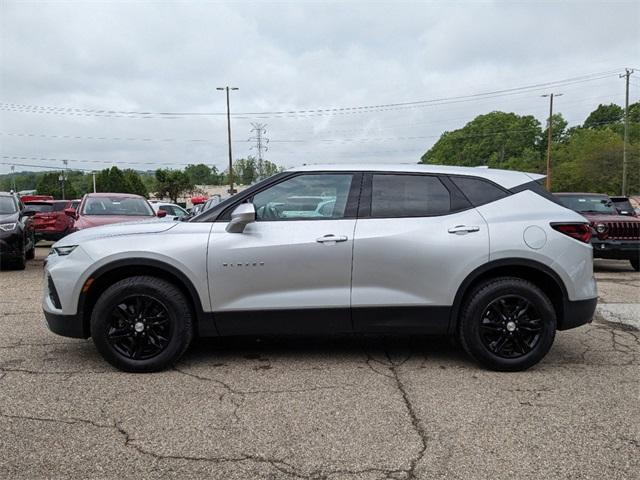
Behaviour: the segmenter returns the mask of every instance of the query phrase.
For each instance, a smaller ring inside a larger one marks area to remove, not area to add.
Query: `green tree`
[[[601,104],[593,111],[589,115],[583,123],[583,128],[602,128],[622,121],[624,116],[624,111],[622,107],[612,103],[608,105]]]
[[[146,186],[141,177],[135,170],[131,169],[127,169],[123,171],[124,179],[126,183],[127,187],[127,193],[131,193],[143,196],[148,198],[149,191]]]
[[[555,145],[553,150],[552,187],[553,191],[588,191],[612,194],[619,194],[621,188],[622,170],[622,151],[623,141],[619,134],[611,128],[603,129],[582,129],[575,131],[566,143]],[[640,192],[640,144],[630,144],[628,152],[629,167],[628,172],[628,191],[635,193]]]
[[[128,185],[123,172],[118,167],[114,166],[103,170],[96,175],[96,189],[100,192],[123,193],[128,193]]]
[[[542,132],[539,121],[532,116],[522,116],[512,113],[495,111],[488,114],[478,116],[468,123],[461,129],[443,133],[439,140],[421,158],[421,163],[458,165],[469,166],[487,165],[500,168],[513,161],[514,158],[521,158],[526,150],[528,159],[533,163],[532,167],[539,163],[538,158],[532,158],[531,153],[540,147]]]
[[[62,191],[63,183],[60,179],[62,172],[56,172],[48,172],[43,174],[38,181],[37,188],[38,194],[43,195],[50,195],[57,199],[62,199],[63,197]],[[75,189],[73,183],[68,181],[69,175],[67,171],[66,175],[66,179],[64,182],[64,199],[72,199],[78,197],[78,193]]]
[[[215,166],[210,167],[204,164],[191,164],[184,168],[185,172],[193,184],[206,185],[220,185],[222,179],[220,174]]]
[[[178,197],[184,194],[193,191],[195,186],[190,180],[188,175],[184,172],[180,170],[163,169],[159,169],[155,172],[157,195],[160,197],[167,197],[176,204]]]

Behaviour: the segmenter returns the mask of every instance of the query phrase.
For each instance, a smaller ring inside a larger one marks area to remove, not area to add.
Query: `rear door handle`
[[[477,226],[473,226],[460,225],[453,227],[452,227],[448,229],[448,232],[452,234],[463,235],[467,234],[468,233],[477,232],[481,229]]]
[[[348,236],[337,236],[333,234],[329,234],[322,237],[317,238],[315,242],[322,243],[331,243],[344,242],[348,240]]]

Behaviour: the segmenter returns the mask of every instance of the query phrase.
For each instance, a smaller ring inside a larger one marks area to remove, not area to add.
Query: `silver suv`
[[[583,217],[557,203],[537,182],[542,176],[512,171],[424,165],[303,166],[271,177],[186,222],[145,222],[111,225],[73,233],[54,245],[46,263],[43,308],[50,329],[57,334],[81,338],[92,337],[98,351],[113,365],[125,371],[156,371],[174,365],[196,336],[291,334],[431,334],[456,336],[468,354],[487,368],[510,371],[526,369],[541,360],[551,347],[556,332],[590,322],[598,299],[592,268],[591,230]]]

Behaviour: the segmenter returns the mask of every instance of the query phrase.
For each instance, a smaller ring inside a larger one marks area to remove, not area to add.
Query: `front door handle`
[[[477,232],[481,229],[477,226],[458,225],[450,228],[449,227],[448,232],[452,234],[463,235],[467,234],[468,233]]]
[[[331,243],[344,242],[348,240],[348,236],[337,236],[333,234],[329,234],[322,237],[317,238],[315,242],[322,243]]]

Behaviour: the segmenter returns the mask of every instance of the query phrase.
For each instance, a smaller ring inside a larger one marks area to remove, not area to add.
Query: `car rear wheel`
[[[173,284],[162,279],[148,276],[137,276],[124,279],[109,287],[99,298],[93,310],[91,318],[91,335],[98,350],[107,361],[117,368],[130,372],[150,372],[163,370],[175,364],[188,348],[193,336],[192,313],[185,295]]]
[[[636,258],[638,259],[631,259],[630,261],[632,268],[636,271],[640,271],[640,258]]]
[[[460,342],[467,353],[478,362],[489,369],[501,371],[519,371],[524,370],[538,363],[548,352],[554,340],[556,328],[556,313],[549,299],[537,286],[521,278],[503,277],[486,281],[474,289],[463,306],[459,330]]]

